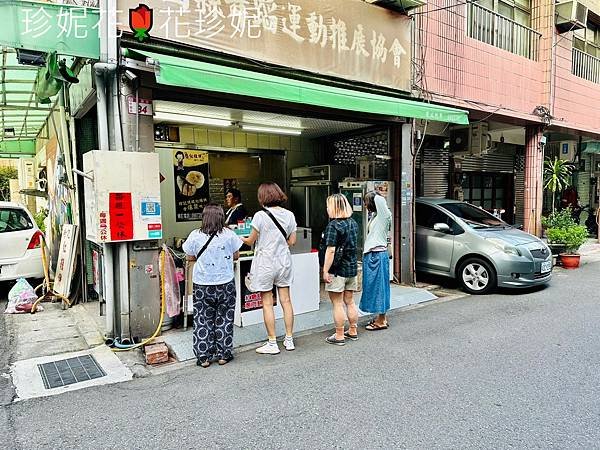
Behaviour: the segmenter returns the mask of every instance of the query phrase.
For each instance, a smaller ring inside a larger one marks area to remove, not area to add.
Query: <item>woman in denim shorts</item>
[[[325,342],[336,345],[345,345],[345,339],[358,340],[357,328],[358,311],[353,298],[354,293],[357,289],[357,237],[358,225],[351,217],[353,211],[346,197],[341,194],[335,194],[328,197],[327,202],[327,212],[330,220],[323,234],[323,239],[321,245],[324,250],[323,279],[333,305],[333,312],[335,328],[335,333],[327,338]],[[349,321],[349,329],[345,331],[345,321]]]

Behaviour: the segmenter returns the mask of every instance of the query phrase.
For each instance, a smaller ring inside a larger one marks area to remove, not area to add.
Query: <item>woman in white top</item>
[[[293,333],[294,314],[290,296],[290,288],[292,281],[292,266],[291,255],[289,247],[296,244],[296,222],[293,213],[281,206],[287,201],[287,197],[278,185],[272,182],[267,182],[260,185],[258,189],[258,201],[263,208],[254,215],[252,222],[252,230],[250,236],[241,240],[248,245],[256,243],[254,256],[251,267],[250,290],[261,293],[264,322],[269,340],[255,351],[261,354],[276,354],[281,353],[276,340],[273,288],[277,286],[277,296],[284,313],[285,331],[284,346],[287,351],[294,350]]]
[[[183,249],[187,256],[188,261],[196,261],[193,271],[194,303],[194,317],[193,346],[198,365],[208,367],[214,357],[222,365],[233,359],[233,325],[236,296],[233,261],[239,257],[240,242],[236,234],[225,226],[224,210],[218,205],[207,205],[204,209],[201,229],[193,231],[183,244]]]
[[[359,308],[364,312],[376,314],[375,318],[365,327],[370,331],[383,330],[388,328],[387,312],[390,308],[389,254],[387,250],[389,234],[391,230],[392,214],[384,197],[377,192],[371,191],[364,196],[364,204],[368,211],[373,215],[368,224],[363,253],[363,288]]]

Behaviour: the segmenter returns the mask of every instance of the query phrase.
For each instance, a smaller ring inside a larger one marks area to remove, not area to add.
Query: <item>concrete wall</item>
[[[433,98],[437,101],[457,106],[487,111],[497,109],[499,114],[528,115],[542,100],[543,64],[495,47],[467,36],[467,5],[462,5],[422,15],[417,19],[420,38],[422,43],[421,50],[424,60],[424,88],[433,94]],[[433,9],[449,6],[449,2],[442,0],[430,0],[428,8]]]
[[[586,130],[600,134],[600,85],[576,76],[571,73],[572,53],[572,33],[568,33],[557,43],[555,52],[556,56],[555,76],[556,84],[554,95],[554,108],[553,115],[557,118],[557,123],[568,128]]]

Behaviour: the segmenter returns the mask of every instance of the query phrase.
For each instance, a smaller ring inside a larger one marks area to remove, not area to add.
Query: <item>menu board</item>
[[[203,151],[187,150],[173,150],[173,160],[175,187],[175,200],[176,222],[197,221],[201,220],[203,208],[209,201],[209,174],[208,153]]]

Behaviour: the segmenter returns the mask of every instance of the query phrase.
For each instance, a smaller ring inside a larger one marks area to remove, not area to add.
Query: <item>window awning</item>
[[[266,99],[381,115],[405,117],[468,125],[468,113],[463,110],[404,99],[302,81],[235,68],[144,51],[134,50],[152,60],[159,65],[155,75],[158,83],[166,85],[197,89]]]
[[[584,142],[582,143],[583,153],[588,154],[600,154],[600,141],[591,141],[589,142]]]

